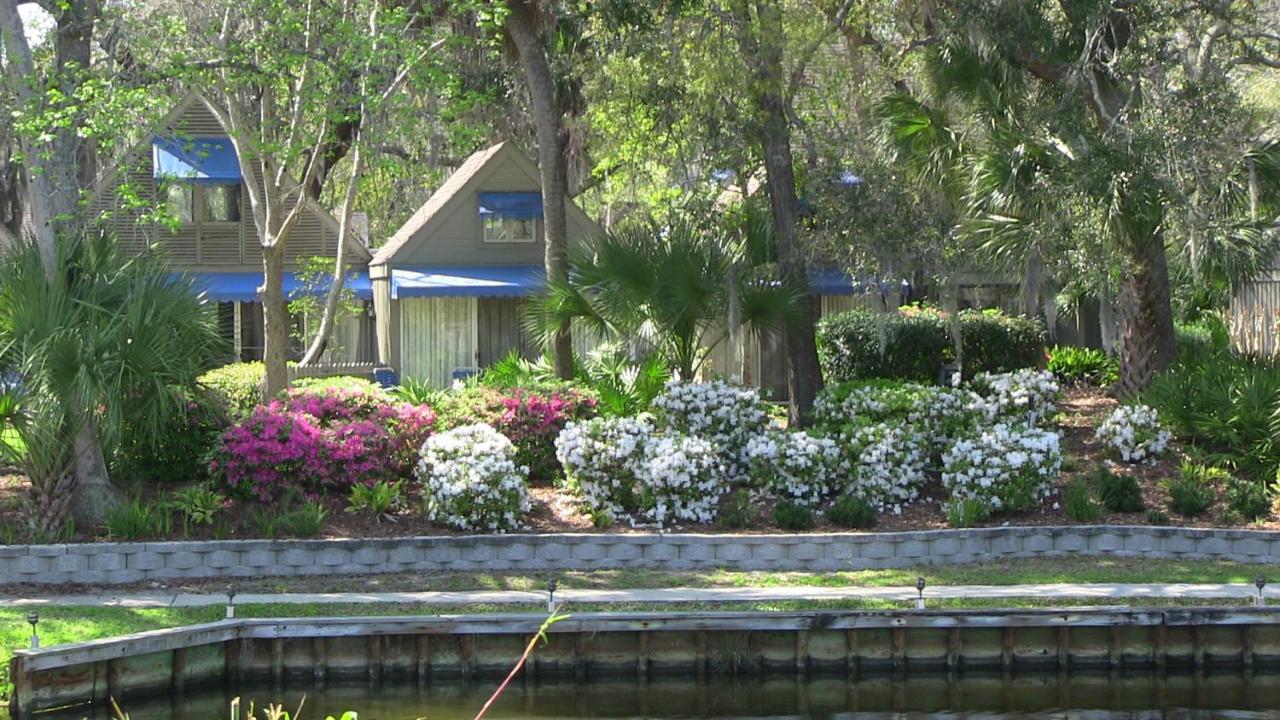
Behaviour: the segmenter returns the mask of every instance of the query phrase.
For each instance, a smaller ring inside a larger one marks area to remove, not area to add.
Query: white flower
[[[1143,405],[1133,405],[1118,407],[1102,422],[1096,432],[1095,437],[1115,449],[1123,461],[1128,463],[1151,462],[1166,450],[1172,436],[1161,424],[1156,409]]]
[[[467,530],[501,531],[519,528],[521,517],[530,507],[527,483],[528,468],[516,464],[514,447],[508,439],[489,425],[481,423],[459,427],[431,436],[423,446],[415,475],[422,484],[427,519]]]
[[[1060,437],[1058,433],[1026,425],[997,424],[978,432],[966,441],[959,442],[942,453],[942,482],[954,498],[987,501],[993,509],[1027,509],[1051,493],[1053,480],[1058,475],[1061,465]]]

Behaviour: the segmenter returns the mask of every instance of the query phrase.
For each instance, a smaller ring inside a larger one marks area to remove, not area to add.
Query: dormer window
[[[200,186],[202,197],[203,210],[202,217],[204,222],[239,222],[241,218],[240,207],[240,184],[229,184],[205,185]]]
[[[161,190],[161,195],[169,215],[185,225],[198,221],[210,223],[225,222],[239,222],[241,218],[241,173],[234,147],[228,137],[209,137],[171,138],[153,138],[153,175]]]
[[[537,192],[483,192],[479,194],[479,211],[482,227],[482,240],[487,243],[534,243],[537,235],[537,221],[542,218],[542,203],[541,194]]]

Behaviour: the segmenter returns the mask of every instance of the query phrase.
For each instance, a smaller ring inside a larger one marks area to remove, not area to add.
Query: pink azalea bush
[[[333,492],[345,493],[352,485],[397,480],[411,475],[419,449],[435,427],[436,415],[429,407],[395,402],[381,394],[329,388],[321,392],[294,390],[281,399],[257,407],[248,417],[225,431],[210,463],[211,475],[221,481],[232,495],[271,500],[293,489],[306,494]]]
[[[596,415],[597,399],[593,394],[567,386],[542,388],[506,388],[478,387],[468,388],[451,396],[446,407],[441,408],[441,426],[447,428],[485,422],[508,438],[516,448],[516,464],[529,467],[529,476],[532,481],[550,482],[560,474],[560,464],[556,457],[555,440],[570,421],[587,419]]]

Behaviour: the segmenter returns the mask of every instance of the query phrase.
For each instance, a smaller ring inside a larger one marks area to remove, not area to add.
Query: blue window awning
[[[193,285],[212,302],[255,302],[259,300],[257,290],[264,280],[261,272],[188,272],[174,275],[184,275],[192,279]],[[352,291],[357,299],[368,300],[372,298],[371,282],[367,271],[363,270],[348,274],[344,287]],[[286,272],[283,277],[286,300],[293,299],[303,285],[294,272]]]
[[[480,192],[479,197],[479,213],[483,216],[490,216],[518,220],[540,219],[543,214],[542,198],[540,192]]]
[[[396,268],[391,271],[390,285],[391,297],[395,299],[418,297],[518,297],[531,295],[541,290],[545,285],[545,271],[541,265],[514,265],[508,266],[440,266]]]
[[[180,180],[202,184],[216,184],[239,183],[242,177],[235,149],[228,137],[165,138],[156,136],[153,140],[153,177],[158,180]]]
[[[832,267],[809,268],[808,275],[810,291],[813,295],[848,295],[861,294],[874,291],[877,287],[883,292],[899,288],[904,292],[910,291],[910,284],[905,278],[900,281],[878,281],[873,278],[858,278],[843,270]]]

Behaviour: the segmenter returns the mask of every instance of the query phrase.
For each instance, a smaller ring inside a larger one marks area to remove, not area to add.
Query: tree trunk
[[[1146,387],[1155,374],[1169,367],[1176,357],[1177,351],[1169,289],[1167,258],[1162,234],[1157,233],[1129,252],[1133,273],[1125,279],[1123,290],[1125,297],[1122,306],[1122,336],[1120,352],[1120,371],[1116,391],[1120,396],[1131,396]]]
[[[78,523],[93,526],[102,525],[110,512],[120,500],[122,494],[110,482],[100,441],[91,424],[86,420],[75,434],[73,448],[75,455],[75,484],[71,510],[73,516]]]
[[[744,0],[733,6],[743,63],[755,75],[751,90],[758,112],[756,130],[763,155],[770,196],[775,244],[784,281],[808,299],[800,317],[785,326],[784,337],[787,359],[787,379],[789,398],[789,421],[794,426],[801,426],[807,421],[817,394],[822,384],[815,342],[815,315],[804,260],[797,246],[797,206],[790,132],[783,93],[784,81],[782,50],[784,39],[781,10],[773,0],[761,0],[755,4],[759,32],[752,33],[749,11]]]
[[[268,400],[288,388],[288,376],[286,358],[289,334],[289,320],[283,288],[284,262],[284,248],[280,243],[262,247],[264,283],[260,290],[260,298],[263,306],[264,330],[265,396]]]
[[[351,171],[341,210],[342,214],[340,222],[333,280],[327,294],[320,326],[315,337],[299,363],[304,366],[318,363],[326,349],[334,327],[346,276],[346,248],[350,239],[355,201],[363,168],[363,155],[357,132],[351,152]]]
[[[534,27],[534,20],[524,0],[507,0],[506,33],[514,45],[530,93],[536,130],[543,203],[543,226],[545,245],[545,269],[550,282],[565,283],[568,278],[568,247],[566,214],[567,174],[563,151],[563,132],[557,92],[544,47]],[[561,379],[572,379],[573,363],[570,329],[567,321],[559,329],[553,339],[551,348],[555,372]]]

